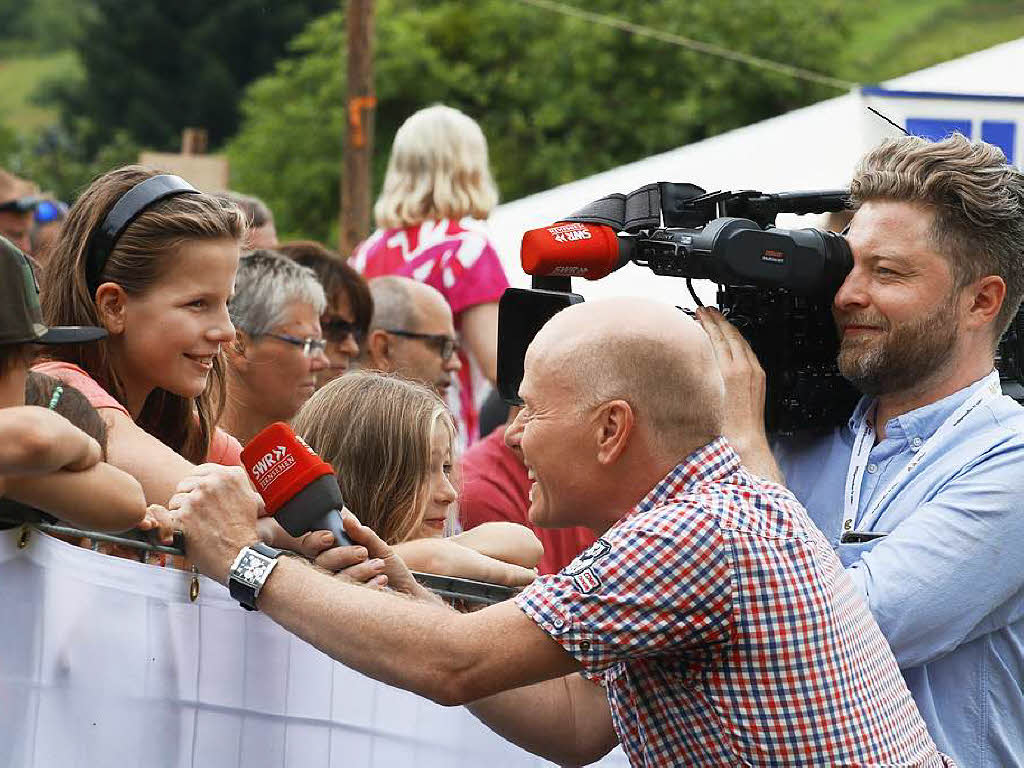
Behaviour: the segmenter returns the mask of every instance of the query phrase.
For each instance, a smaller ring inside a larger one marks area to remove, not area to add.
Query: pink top
[[[88,373],[78,366],[65,361],[50,361],[34,365],[31,370],[55,377],[79,390],[95,409],[107,408],[116,409],[130,418],[130,414],[124,406],[98,384]],[[206,460],[207,462],[230,466],[241,466],[241,444],[233,437],[219,428],[215,428]]]
[[[368,279],[385,275],[406,276],[432,286],[445,296],[454,315],[456,330],[461,328],[461,313],[474,306],[497,301],[509,285],[497,253],[490,240],[484,222],[466,216],[458,222],[449,220],[429,221],[412,227],[378,230],[356,248],[351,260],[353,267]],[[476,361],[460,350],[462,368],[449,396],[449,405],[460,426],[460,443],[468,446],[478,438],[477,411],[488,387]]]

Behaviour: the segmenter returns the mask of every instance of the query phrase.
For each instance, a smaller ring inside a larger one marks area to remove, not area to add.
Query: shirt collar
[[[902,433],[907,439],[918,438],[924,440],[934,434],[950,415],[973,395],[989,384],[989,380],[995,373],[990,373],[966,387],[941,399],[901,415],[891,420],[886,426],[886,435]],[[858,403],[848,422],[848,429],[854,434],[858,432],[865,419],[873,417],[877,398],[864,396]]]
[[[722,436],[695,451],[670,471],[648,494],[634,509],[634,513],[649,511],[665,503],[668,499],[690,490],[696,486],[722,480],[739,470],[741,463],[740,458]]]

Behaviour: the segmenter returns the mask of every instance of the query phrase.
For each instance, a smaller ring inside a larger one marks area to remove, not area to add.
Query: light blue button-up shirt
[[[909,688],[938,747],[965,768],[1024,768],[1024,407],[1001,395],[972,410],[958,427],[940,438],[909,478],[899,472],[952,413],[987,384],[984,379],[948,397],[888,421],[884,439],[871,449],[863,479],[855,529],[888,533],[885,537],[861,544],[840,544],[844,488],[856,431],[874,412],[874,400],[862,398],[849,422],[823,436],[788,438],[772,447],[789,486],[836,549],[893,649]],[[871,521],[863,517],[898,475],[902,480]]]

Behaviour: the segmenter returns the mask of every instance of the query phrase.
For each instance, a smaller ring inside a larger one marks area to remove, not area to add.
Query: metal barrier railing
[[[138,550],[144,556],[153,553],[184,557],[183,542],[177,538],[173,546],[155,544],[143,538],[136,538],[130,535],[121,535],[85,530],[61,524],[37,520],[27,520],[0,516],[0,522],[22,527],[20,546],[26,545],[32,529],[48,534],[89,539],[93,544],[93,549],[97,549],[100,543],[109,543]],[[444,599],[477,605],[489,605],[504,601],[514,596],[519,590],[507,586],[447,576],[417,572],[412,575],[425,587]]]

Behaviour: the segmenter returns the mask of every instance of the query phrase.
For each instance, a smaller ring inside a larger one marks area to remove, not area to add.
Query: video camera
[[[816,229],[783,229],[773,226],[779,213],[803,214],[842,211],[849,206],[847,190],[765,194],[754,190],[709,193],[694,184],[658,182],[624,195],[608,195],[553,225],[524,233],[521,255],[524,270],[533,276],[533,290],[509,289],[501,299],[499,314],[498,389],[505,401],[516,403],[525,352],[537,331],[555,312],[584,299],[571,291],[571,277],[598,279],[632,261],[658,274],[683,278],[697,306],[703,305],[691,282],[700,279],[716,282],[718,306],[750,344],[766,373],[766,426],[769,433],[790,434],[797,431],[830,429],[848,418],[860,394],[840,375],[836,361],[839,343],[831,311],[833,297],[854,264],[849,246],[843,235]],[[1024,401],[1024,314],[1022,310],[1000,343],[996,359],[1005,393]]]

